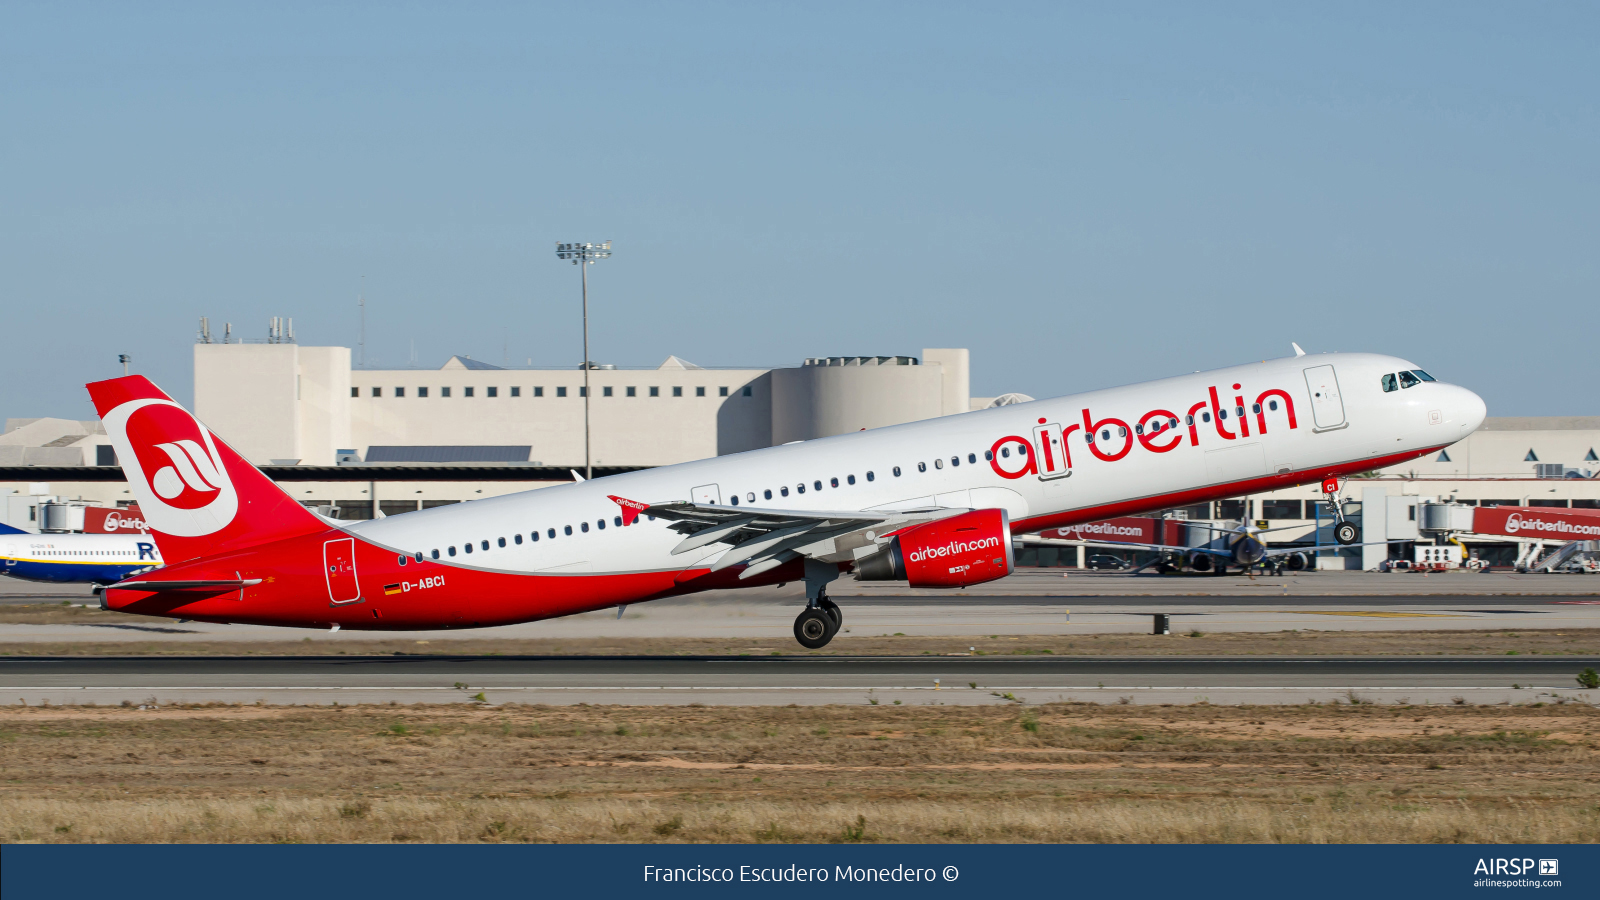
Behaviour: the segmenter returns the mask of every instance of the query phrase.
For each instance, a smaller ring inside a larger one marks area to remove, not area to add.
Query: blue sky
[[[612,240],[617,254],[591,271],[594,359],[621,365],[654,365],[670,353],[707,366],[790,366],[811,355],[914,354],[927,345],[971,347],[974,393],[1048,396],[1286,354],[1289,348],[1394,352],[1485,395],[1492,415],[1596,414],[1600,209],[1596,6],[1576,4],[1342,4],[1322,9],[1271,4],[745,4],[11,4],[0,10],[0,296],[6,324],[0,416],[92,416],[82,383],[120,373],[117,353],[187,402],[197,317],[261,338],[271,315],[293,316],[301,344],[355,344],[358,293],[368,296],[367,361],[384,366],[439,366],[450,354],[575,367],[580,359],[577,270],[553,258],[556,240]]]

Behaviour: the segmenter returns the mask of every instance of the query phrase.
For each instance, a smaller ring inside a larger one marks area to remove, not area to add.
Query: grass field
[[[0,718],[0,840],[62,842],[441,842],[514,841],[612,842],[1589,842],[1600,824],[1600,712],[1585,704],[1484,707],[1376,707],[1355,705],[1274,707],[1152,707],[1064,704],[1029,707],[386,707],[2,708]]]

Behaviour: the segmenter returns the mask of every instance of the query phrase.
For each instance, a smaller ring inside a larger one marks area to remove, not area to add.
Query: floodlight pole
[[[584,403],[585,480],[592,479],[590,409],[591,392],[590,385],[590,369],[587,303],[587,266],[600,259],[608,258],[611,254],[611,242],[607,241],[600,244],[588,243],[557,243],[557,255],[559,259],[570,259],[574,265],[579,265],[582,276],[583,360],[584,383],[582,391]]]

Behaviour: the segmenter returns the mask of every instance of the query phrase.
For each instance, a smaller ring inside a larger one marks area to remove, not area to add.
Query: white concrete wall
[[[878,365],[806,366],[773,370],[773,442],[777,444],[818,438],[937,417],[945,413],[944,371],[941,366]]]
[[[1584,459],[1592,450],[1600,455],[1600,417],[1488,418],[1480,430],[1445,450],[1450,461],[1440,462],[1437,453],[1384,470],[1385,475],[1402,475],[1413,473],[1420,477],[1528,478],[1534,474],[1536,462],[1524,460],[1529,450],[1533,450],[1541,463],[1561,463],[1568,467],[1600,472],[1600,461]]]
[[[272,459],[300,459],[301,422],[297,392],[300,347],[294,344],[195,344],[195,414],[214,433],[253,463],[266,464]]]
[[[350,387],[351,383],[351,354],[348,347],[300,347],[298,355],[299,367],[298,384],[300,435],[297,455],[305,465],[334,465],[336,449],[351,447]]]
[[[931,348],[923,350],[923,365],[939,366],[942,371],[942,415],[949,415],[970,411],[970,352],[963,348]]]

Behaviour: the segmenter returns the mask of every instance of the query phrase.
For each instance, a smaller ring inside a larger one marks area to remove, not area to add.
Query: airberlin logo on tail
[[[1000,541],[998,537],[991,536],[984,539],[967,542],[953,541],[941,547],[934,547],[913,551],[909,556],[910,562],[921,562],[929,559],[953,556],[1000,546]]]
[[[201,536],[221,530],[231,522],[238,509],[238,496],[210,434],[191,414],[169,400],[141,399],[125,403],[111,411],[103,420],[148,523],[157,532],[189,537]]]

